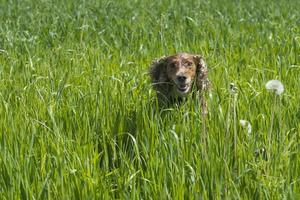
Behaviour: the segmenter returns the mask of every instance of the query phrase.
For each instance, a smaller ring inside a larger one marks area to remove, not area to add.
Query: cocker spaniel
[[[174,55],[166,57],[165,56],[153,62],[150,68],[150,75],[153,86],[156,90],[159,102],[168,103],[180,102],[181,101],[192,92],[194,87],[200,92],[200,99],[202,107],[204,112],[206,112],[206,103],[203,96],[203,92],[208,89],[209,85],[208,76],[208,70],[205,62],[202,56],[193,54],[185,53],[179,53]]]

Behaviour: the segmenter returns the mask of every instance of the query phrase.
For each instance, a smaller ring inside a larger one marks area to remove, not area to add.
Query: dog
[[[173,55],[169,56],[165,56],[159,59],[154,61],[150,67],[149,73],[153,86],[156,91],[159,103],[167,104],[176,102],[180,102],[193,92],[193,88],[196,87],[200,94],[200,100],[203,111],[206,112],[206,104],[203,93],[209,88],[208,71],[207,66],[202,56],[194,54],[186,53],[180,53]]]

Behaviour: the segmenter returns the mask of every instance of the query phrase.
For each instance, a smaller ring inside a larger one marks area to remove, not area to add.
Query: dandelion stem
[[[237,96],[238,94],[236,93],[234,94],[232,95],[234,95],[233,104],[233,124],[234,140],[234,167],[236,171],[237,175],[238,173],[238,161],[237,157],[238,159],[237,152],[237,121],[236,112]]]
[[[271,146],[272,140],[272,136],[273,128],[274,124],[275,114],[276,107],[279,107],[279,98],[281,98],[277,96],[280,96],[284,91],[284,87],[282,83],[278,80],[271,80],[266,83],[266,89],[270,91],[274,91],[276,95],[275,96],[274,105],[272,109],[270,125],[268,138],[269,142],[269,151],[271,155],[272,150],[271,152],[272,144]],[[277,141],[279,142],[280,136],[280,130],[279,130],[277,135],[276,136]],[[277,147],[281,146],[279,145],[281,144],[277,143]],[[277,149],[278,151],[280,150],[278,149]]]
[[[202,133],[201,135],[203,147],[204,156],[206,156],[207,155],[206,150],[207,149],[206,142],[206,103],[204,99],[204,94],[202,93],[201,92],[199,96],[200,100],[201,109],[202,125]]]
[[[224,144],[224,158],[227,154],[227,149],[228,145],[226,145],[227,141],[229,141],[230,137],[229,136],[230,120],[231,106],[231,98],[229,98],[229,108],[227,113],[226,128],[226,132]]]
[[[272,143],[272,139],[273,125],[274,118],[275,112],[275,108],[273,107],[271,114],[271,118],[269,132],[268,141],[269,139],[269,150],[270,154],[272,151],[271,148],[272,148],[272,144],[270,143]],[[270,156],[272,155],[268,155]],[[276,96],[275,97],[276,99]]]
[[[237,94],[234,94],[233,110],[234,120],[234,151],[235,163],[237,163],[237,125],[236,108],[237,98]]]
[[[230,110],[229,114],[232,110],[233,114],[233,128],[234,134],[233,138],[234,146],[234,162],[233,164],[234,168],[236,171],[236,173],[238,168],[237,163],[238,163],[237,160],[237,123],[236,108],[238,93],[237,87],[236,87],[234,83],[231,83],[230,86],[231,97],[230,100],[229,104],[230,108]],[[230,124],[229,122],[230,118],[228,113],[227,135],[229,132],[229,128]],[[233,99],[233,103],[230,101],[232,101],[231,99]],[[232,103],[232,105],[230,104]]]

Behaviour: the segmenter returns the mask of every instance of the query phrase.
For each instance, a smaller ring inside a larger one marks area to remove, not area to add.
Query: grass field
[[[300,199],[300,108],[299,104],[300,72],[300,1],[295,0],[211,1],[184,0],[180,1],[136,0],[102,1],[88,0],[61,1],[57,0],[0,0],[0,199]],[[203,55],[209,67],[212,90],[206,94],[209,110],[208,118],[202,119],[198,98],[190,98],[184,104],[166,109],[158,109],[156,97],[147,74],[149,65],[154,58],[176,52],[191,52]],[[265,84],[272,79],[278,79],[284,84],[285,90],[280,96],[265,89]],[[240,125],[241,118],[252,124],[252,130],[249,135],[247,128]],[[239,92],[233,94],[229,88],[230,83],[234,83]]]

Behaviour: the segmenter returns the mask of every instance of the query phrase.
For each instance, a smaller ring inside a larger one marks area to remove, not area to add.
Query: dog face
[[[204,103],[203,92],[207,90],[210,85],[207,77],[208,73],[207,67],[205,61],[201,55],[185,53],[180,53],[175,55],[169,56],[164,56],[156,60],[151,64],[150,68],[149,73],[153,86],[157,93],[158,101],[164,103],[164,102],[171,103],[180,100],[192,91],[193,85],[196,85],[195,89],[198,90]],[[205,103],[202,104],[205,105]]]
[[[168,78],[173,85],[173,91],[177,93],[180,96],[184,96],[189,93],[191,89],[196,75],[197,65],[197,57],[191,54],[187,54],[183,53],[185,54],[179,54],[172,56],[166,58],[166,70]]]

